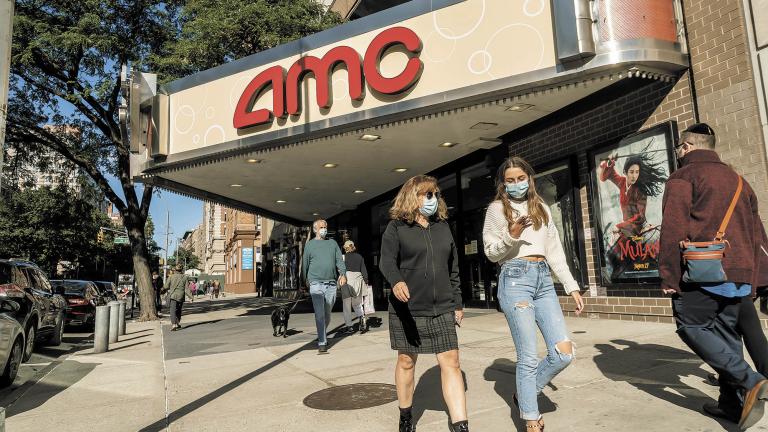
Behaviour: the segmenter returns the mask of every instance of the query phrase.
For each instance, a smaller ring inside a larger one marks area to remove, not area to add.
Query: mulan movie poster
[[[599,239],[602,254],[601,265],[603,279],[611,283],[632,282],[638,279],[658,278],[658,261],[660,233],[662,218],[662,201],[665,183],[670,173],[670,161],[671,135],[669,127],[657,127],[624,139],[617,145],[594,154],[594,161],[598,204]]]

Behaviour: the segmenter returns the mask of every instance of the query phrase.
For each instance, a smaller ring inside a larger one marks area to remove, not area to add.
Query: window
[[[12,267],[6,264],[4,264],[0,263],[0,285],[10,284],[12,281]]]
[[[24,272],[23,272],[16,266],[12,267],[13,276],[13,280],[16,285],[20,288],[25,289],[31,287],[28,279]]]
[[[558,232],[568,263],[569,268],[576,281],[581,281],[581,266],[578,242],[576,237],[577,227],[575,217],[576,211],[575,207],[572,174],[569,163],[563,162],[536,175],[535,180],[536,191],[542,198],[549,209]],[[553,281],[559,284],[560,282],[554,274],[552,274]]]

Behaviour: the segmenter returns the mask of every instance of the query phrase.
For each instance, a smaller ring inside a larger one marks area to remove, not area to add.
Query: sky
[[[170,212],[169,256],[174,253],[177,243],[177,238],[182,236],[187,231],[192,230],[203,221],[203,202],[164,190],[156,189],[150,207],[150,215],[155,225],[154,239],[158,246],[165,248],[165,237],[168,212]],[[109,176],[109,183],[122,199],[124,199],[120,183],[116,177]],[[140,200],[143,189],[141,185],[137,184],[137,194]]]

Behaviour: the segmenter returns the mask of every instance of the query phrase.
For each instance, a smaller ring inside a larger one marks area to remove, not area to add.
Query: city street
[[[93,355],[90,348],[75,346],[73,353],[43,357],[37,362],[52,361],[52,367],[32,385],[17,387],[3,398],[18,398],[7,409],[7,430],[16,432],[47,430],[80,431],[86,423],[95,430],[132,431],[229,431],[252,430],[283,431],[392,431],[398,415],[392,383],[395,356],[390,349],[385,313],[376,314],[384,321],[365,335],[344,336],[332,334],[329,355],[317,355],[313,319],[303,302],[291,317],[289,337],[274,339],[269,318],[273,306],[284,301],[246,296],[231,296],[213,301],[200,299],[185,305],[184,329],[170,333],[168,323],[129,323],[128,333],[110,352]],[[737,426],[699,414],[699,406],[717,396],[717,390],[704,382],[708,369],[679,342],[672,325],[568,318],[569,330],[578,346],[576,362],[552,382],[540,400],[550,431],[632,430],[667,431],[734,431]],[[511,401],[515,386],[514,349],[505,320],[497,311],[469,310],[459,333],[472,430],[487,431],[521,430]],[[447,431],[447,417],[440,390],[439,373],[434,356],[424,356],[418,361],[415,412],[419,431]],[[343,323],[340,313],[333,314],[332,330]],[[768,430],[765,419],[751,430]]]

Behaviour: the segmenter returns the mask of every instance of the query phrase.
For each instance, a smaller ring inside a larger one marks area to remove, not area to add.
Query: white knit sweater
[[[557,229],[553,222],[550,212],[546,205],[543,205],[548,215],[549,223],[537,230],[532,226],[524,229],[518,239],[514,239],[509,233],[508,224],[503,211],[503,204],[499,201],[495,201],[490,204],[487,211],[483,229],[483,235],[484,251],[489,260],[501,264],[511,259],[535,255],[544,256],[552,271],[563,284],[566,294],[580,289],[570,272]],[[528,214],[527,202],[517,202],[510,200],[512,206],[521,217]]]

